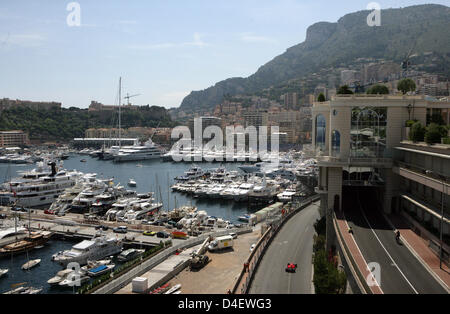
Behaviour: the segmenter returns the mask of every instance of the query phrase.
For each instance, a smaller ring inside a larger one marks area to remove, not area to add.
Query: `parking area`
[[[260,229],[258,228],[251,233],[247,233],[240,235],[234,241],[233,249],[213,253],[209,252],[205,254],[212,260],[204,267],[197,271],[192,271],[188,268],[182,271],[169,282],[173,286],[181,283],[181,294],[226,294],[229,288],[231,290],[241,271],[244,263],[250,253],[250,249],[251,245],[257,242],[260,236]]]

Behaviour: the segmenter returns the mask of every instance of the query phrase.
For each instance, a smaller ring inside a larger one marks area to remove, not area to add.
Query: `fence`
[[[270,220],[270,226],[260,239],[244,264],[243,268],[233,288],[232,293],[235,294],[246,294],[250,288],[253,279],[259,265],[260,261],[274,237],[287,221],[301,210],[315,201],[319,200],[320,196],[315,195],[301,202],[296,202],[292,204],[290,208],[286,208],[284,215],[273,217],[268,217]]]

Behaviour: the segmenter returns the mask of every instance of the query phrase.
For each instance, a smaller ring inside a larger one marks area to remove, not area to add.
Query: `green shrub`
[[[326,101],[325,97],[323,93],[320,93],[318,96],[318,102],[325,102]]]
[[[405,94],[410,91],[414,91],[416,90],[416,86],[415,82],[411,79],[409,77],[398,82],[397,89],[403,93],[404,94]]]
[[[313,281],[315,289],[316,294],[341,294],[345,293],[347,281],[346,274],[338,269],[331,263],[327,259],[327,255],[325,250],[320,250],[314,254],[314,276]]]
[[[342,87],[341,85],[337,91],[338,96],[340,94],[354,94],[352,90],[349,89],[348,85],[343,85]]]
[[[325,217],[323,217],[319,220],[318,218],[314,224],[314,226],[315,230],[318,235],[325,235],[326,231],[326,221]]]
[[[389,89],[384,85],[383,85],[378,84],[371,87],[367,90],[367,94],[389,94]]]
[[[424,140],[424,138],[426,130],[422,125],[420,122],[415,122],[412,126],[410,131],[409,134],[409,139],[413,141],[414,142],[420,142]]]
[[[405,127],[412,127],[413,124],[419,121],[417,120],[407,120],[405,123]]]
[[[426,143],[431,144],[437,143],[441,143],[441,138],[446,135],[446,132],[445,127],[439,125],[435,123],[431,123],[427,129],[426,133],[424,138]]]

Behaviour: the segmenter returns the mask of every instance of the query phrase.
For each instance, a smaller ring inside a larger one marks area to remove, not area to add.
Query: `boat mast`
[[[119,150],[121,147],[121,76],[119,79]]]

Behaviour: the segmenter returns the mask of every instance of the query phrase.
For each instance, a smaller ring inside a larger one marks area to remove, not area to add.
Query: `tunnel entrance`
[[[370,167],[349,167],[343,170],[342,204],[343,209],[350,209],[362,207],[367,210],[383,211],[384,181],[380,174],[378,169]]]

